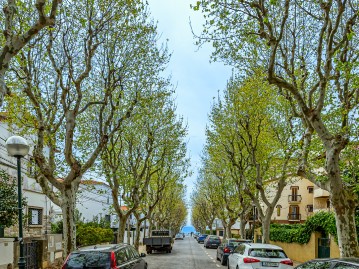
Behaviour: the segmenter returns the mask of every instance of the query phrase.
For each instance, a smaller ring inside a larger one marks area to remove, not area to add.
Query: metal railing
[[[291,221],[300,221],[301,219],[301,214],[288,214],[288,220]]]
[[[302,199],[301,195],[288,195],[288,201],[289,203],[293,202],[297,202],[297,203],[302,201]]]

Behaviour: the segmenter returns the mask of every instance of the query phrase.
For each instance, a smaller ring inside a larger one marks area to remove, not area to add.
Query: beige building
[[[278,223],[296,223],[303,222],[310,216],[315,212],[321,210],[330,210],[329,193],[326,191],[318,187],[307,179],[303,178],[297,178],[291,181],[284,189],[280,198],[277,204],[274,212],[272,216],[272,221]]]

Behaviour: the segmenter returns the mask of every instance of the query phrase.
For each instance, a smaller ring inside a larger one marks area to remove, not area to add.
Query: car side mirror
[[[146,257],[146,254],[144,253],[140,253],[140,257]]]

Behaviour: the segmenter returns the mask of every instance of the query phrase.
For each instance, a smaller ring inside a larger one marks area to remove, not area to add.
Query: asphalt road
[[[221,268],[225,269],[226,267],[221,265],[216,259],[216,249],[207,249],[203,247],[203,244],[198,244],[194,238],[190,237],[186,237],[182,240],[175,240],[171,253],[160,252],[156,252],[149,254],[144,258],[148,264],[148,269],[172,269],[176,268],[181,269],[216,269]]]

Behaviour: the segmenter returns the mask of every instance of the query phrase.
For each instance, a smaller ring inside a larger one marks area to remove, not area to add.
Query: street
[[[148,264],[148,269],[168,269],[172,268],[191,269],[200,269],[204,268],[208,269],[227,268],[224,266],[220,265],[219,261],[216,260],[216,249],[205,249],[202,244],[198,244],[194,238],[186,236],[183,240],[175,240],[172,251],[171,253],[157,252],[152,254],[148,254],[145,258]]]

